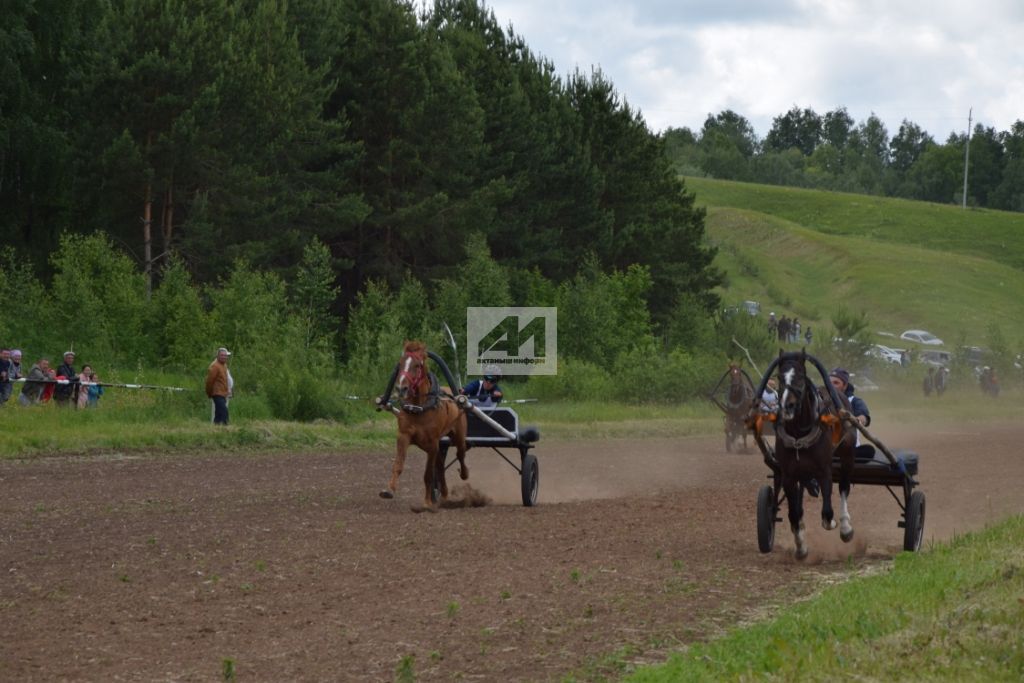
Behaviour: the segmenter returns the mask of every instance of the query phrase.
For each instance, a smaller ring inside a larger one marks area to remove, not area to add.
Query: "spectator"
[[[228,399],[232,392],[233,381],[227,368],[227,362],[232,353],[222,346],[218,350],[216,359],[209,366],[205,384],[206,395],[211,399],[213,406],[213,424],[228,425]]]
[[[791,341],[798,344],[802,337],[801,328],[801,324],[798,318],[794,318],[792,326],[792,337]]]
[[[98,401],[104,392],[104,388],[100,383],[99,379],[95,372],[90,371],[89,378],[90,383],[87,389],[87,407],[92,408],[96,408],[98,405]]]
[[[804,336],[807,346],[811,346],[813,338],[812,329],[810,326],[808,326]]]
[[[3,348],[0,352],[0,405],[4,405],[9,399],[12,393],[11,374],[11,351]]]
[[[87,407],[91,378],[93,373],[90,365],[84,364],[79,375],[79,388],[76,400],[76,406],[80,409]]]
[[[9,378],[12,382],[23,377],[22,370],[22,351],[19,349],[14,349],[11,353],[11,357],[10,364],[11,368]]]
[[[53,368],[48,368],[46,372],[46,378],[48,381],[45,385],[40,400],[41,403],[46,403],[50,401],[54,394],[57,385],[56,380],[65,378],[62,376],[58,376],[56,372]]]
[[[39,359],[37,363],[32,366],[26,379],[27,380],[19,396],[19,403],[24,406],[29,406],[35,404],[40,403],[44,392],[47,387],[52,385],[45,384],[43,380],[50,379],[49,373],[51,370],[49,366],[49,359],[44,357]]]
[[[783,315],[778,324],[778,341],[784,343],[789,342],[790,326],[790,320],[787,316]]]
[[[56,372],[58,378],[69,380],[69,384],[59,384],[53,392],[53,396],[59,406],[66,407],[70,405],[73,399],[77,397],[78,393],[77,375],[73,365],[75,358],[75,353],[72,351],[66,351],[63,356],[63,363],[58,368]]]

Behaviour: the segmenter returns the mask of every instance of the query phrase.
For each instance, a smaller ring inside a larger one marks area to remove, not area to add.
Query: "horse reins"
[[[408,352],[403,355],[400,365],[399,375],[407,384],[407,389],[415,396],[419,395],[419,386],[428,376],[425,370],[425,355],[421,352]],[[420,414],[427,410],[432,410],[438,406],[440,398],[438,393],[432,392],[425,403],[421,405],[410,403],[402,403],[402,411],[411,414]],[[415,375],[404,368],[409,359],[419,361],[418,371]]]

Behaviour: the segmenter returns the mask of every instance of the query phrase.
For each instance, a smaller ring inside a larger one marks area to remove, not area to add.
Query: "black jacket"
[[[59,384],[55,386],[54,397],[57,400],[67,400],[71,398],[77,388],[77,384]],[[57,376],[62,376],[67,379],[73,381],[78,379],[74,369],[70,364],[64,363],[57,368]]]

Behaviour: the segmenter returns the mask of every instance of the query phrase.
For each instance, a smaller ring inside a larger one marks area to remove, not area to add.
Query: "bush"
[[[541,375],[531,376],[525,386],[523,393],[542,400],[570,400],[574,401],[610,398],[615,392],[615,384],[610,373],[598,365],[583,360],[560,358],[557,375]]]
[[[67,349],[74,345],[80,357],[102,358],[106,362],[121,361],[133,362],[154,357],[153,345],[143,326],[147,305],[145,280],[130,258],[115,249],[103,232],[86,236],[65,234],[61,239],[59,248],[51,258],[55,271],[51,291],[56,320],[50,337]]]
[[[641,403],[660,402],[680,402],[703,395],[709,389],[720,370],[722,362],[710,355],[693,355],[681,349],[676,349],[666,354],[659,353],[652,347],[635,349],[622,355],[616,362],[614,376],[616,397],[622,400]]]

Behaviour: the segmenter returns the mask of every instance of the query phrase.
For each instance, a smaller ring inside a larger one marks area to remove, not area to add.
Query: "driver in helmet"
[[[482,379],[471,382],[462,389],[462,393],[476,403],[486,405],[497,405],[503,399],[503,393],[497,381],[501,376],[501,369],[495,365],[490,365],[485,368],[485,373]]]

